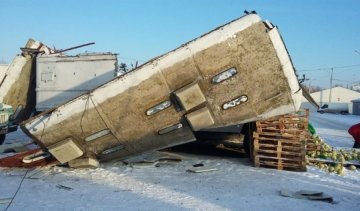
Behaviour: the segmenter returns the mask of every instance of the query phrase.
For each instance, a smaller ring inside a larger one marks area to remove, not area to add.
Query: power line
[[[353,67],[360,67],[360,64],[355,64],[353,65],[340,66],[330,67],[323,67],[319,68],[307,69],[297,69],[297,71],[301,71],[303,72],[310,71],[325,70],[337,69],[341,69]]]
[[[352,83],[353,81],[344,80],[340,79],[333,79],[333,81],[338,81],[343,82]]]
[[[337,73],[336,74],[342,73],[345,72],[355,71],[359,71],[359,69],[357,68],[353,69],[349,69],[335,72]]]

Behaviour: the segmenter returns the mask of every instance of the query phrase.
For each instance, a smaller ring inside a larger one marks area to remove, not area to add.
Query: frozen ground
[[[292,172],[252,167],[250,162],[244,158],[182,154],[186,159],[179,163],[170,164],[152,168],[134,169],[119,162],[103,164],[99,169],[83,170],[71,170],[59,168],[37,169],[28,171],[21,169],[0,169],[0,199],[12,198],[25,174],[27,174],[17,194],[8,210],[190,210],[308,210],[359,210],[360,204],[360,171],[351,172],[346,170],[344,177],[324,172],[316,168],[308,167],[308,172]],[[338,204],[330,204],[325,202],[286,198],[279,195],[281,188],[292,191],[305,190],[311,190],[322,191],[334,197]],[[338,131],[318,123],[314,123],[320,134],[325,136],[333,143],[337,143],[336,138],[346,134],[344,129]],[[210,167],[216,167],[218,171],[196,174],[185,171],[195,163],[202,163]],[[329,116],[329,119],[339,120],[339,124],[350,125],[360,119],[360,117],[348,116]],[[23,134],[17,133],[8,137],[7,142],[18,142],[24,139]],[[348,137],[343,137],[349,147],[353,141]],[[4,209],[9,205],[0,201],[0,209]],[[316,118],[317,113],[311,117]]]
[[[144,169],[135,169],[125,166],[120,163],[108,164],[93,170],[75,170],[60,172],[44,169],[39,174],[35,171],[29,172],[28,175],[34,177],[40,176],[40,179],[25,179],[19,192],[9,210],[184,210],[188,209],[211,210],[319,210],[358,210],[360,203],[360,184],[358,172],[347,172],[343,177],[326,173],[314,168],[309,168],[307,172],[302,173],[253,168],[245,159],[217,157],[191,156],[187,160],[177,164]],[[278,192],[281,188],[293,191],[306,189],[322,191],[333,196],[339,204],[331,204],[323,202],[280,197]],[[25,172],[24,170],[8,170],[4,169],[0,172],[1,183],[0,198],[11,198],[16,190]],[[186,172],[187,167],[198,162],[202,162],[209,166],[218,167],[218,171],[197,174]],[[71,188],[71,190],[59,188],[56,186],[61,185]],[[5,209],[6,204],[0,206]]]
[[[348,115],[334,114],[326,113],[322,114],[315,112],[310,114],[310,121],[316,129],[318,134],[329,144],[334,147],[339,148],[351,148],[354,143],[352,136],[347,132],[350,127],[355,124],[360,123],[360,116],[352,115]]]

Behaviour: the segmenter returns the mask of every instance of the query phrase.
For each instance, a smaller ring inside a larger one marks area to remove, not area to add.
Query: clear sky
[[[360,0],[269,0],[265,1],[249,0],[144,0],[60,0],[56,1],[46,0],[0,0],[0,62],[10,63],[13,57],[20,52],[19,48],[25,45],[28,38],[33,38],[58,49],[70,47],[89,42],[96,42],[96,45],[69,52],[73,54],[86,51],[119,53],[119,60],[128,64],[133,63],[137,60],[142,63],[154,57],[167,52],[190,40],[207,32],[220,25],[242,16],[244,10],[256,10],[263,19],[267,19],[279,27],[298,73],[306,75],[312,85],[319,85],[325,88],[329,87],[330,75],[330,68],[334,66],[334,84],[349,84],[355,82],[360,82]]]

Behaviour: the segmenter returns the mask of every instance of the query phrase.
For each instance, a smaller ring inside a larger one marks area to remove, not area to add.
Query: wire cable
[[[11,205],[14,199],[18,193],[21,187],[23,182],[27,175],[29,171],[29,169],[27,169],[26,172],[23,177],[14,195],[11,199],[10,203],[8,205],[5,209],[5,211],[9,210],[8,209]]]

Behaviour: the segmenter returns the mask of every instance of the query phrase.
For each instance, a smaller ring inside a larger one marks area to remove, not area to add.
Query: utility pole
[[[332,93],[332,88],[333,74],[333,68],[331,68],[330,84],[329,101],[329,105],[331,103]]]
[[[311,82],[317,79],[312,79],[310,80],[309,78],[309,84],[308,91],[310,95],[311,93]]]

